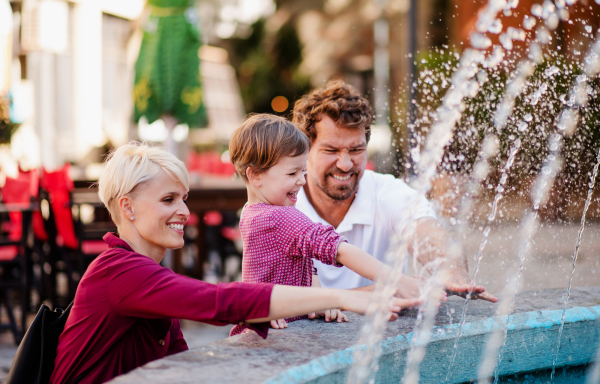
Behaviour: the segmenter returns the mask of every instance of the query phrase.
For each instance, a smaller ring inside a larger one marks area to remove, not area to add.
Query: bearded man
[[[368,101],[351,86],[339,80],[333,80],[323,88],[313,90],[296,102],[293,111],[293,121],[309,138],[312,144],[308,159],[306,184],[299,193],[296,207],[314,221],[331,225],[352,244],[362,249],[381,261],[386,263],[386,255],[393,244],[393,238],[399,239],[406,248],[439,282],[450,293],[466,296],[471,287],[466,256],[452,251],[452,241],[447,231],[438,223],[434,212],[426,198],[395,177],[366,170],[367,158],[367,146],[370,136],[374,113]],[[374,283],[344,267],[336,268],[315,261],[318,279],[323,287],[370,290]],[[474,286],[470,297],[496,302],[497,298],[486,292],[482,286]]]

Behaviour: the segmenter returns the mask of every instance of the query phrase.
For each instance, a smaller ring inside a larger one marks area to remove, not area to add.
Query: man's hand
[[[452,268],[440,272],[439,277],[440,281],[443,285],[448,295],[458,295],[466,299],[468,295],[471,300],[476,299],[485,300],[494,303],[499,301],[497,297],[485,291],[484,287],[475,285],[471,288],[472,284],[467,273],[464,269]]]
[[[470,299],[481,299],[495,303],[499,300],[494,296],[486,292],[482,286],[475,286],[471,290],[471,281],[468,274],[468,265],[466,257],[462,251],[452,239],[450,235],[433,217],[422,217],[411,222],[405,229],[403,233],[403,238],[407,245],[407,248],[428,271],[432,275],[436,276],[448,294],[464,297],[470,294]]]

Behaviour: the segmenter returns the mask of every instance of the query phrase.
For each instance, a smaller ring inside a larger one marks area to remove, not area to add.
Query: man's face
[[[309,188],[317,187],[329,197],[335,200],[344,200],[353,197],[366,166],[367,160],[367,154],[366,150],[367,144],[365,129],[351,129],[337,126],[329,116],[323,115],[321,120],[315,124],[316,136],[309,153],[307,168]]]

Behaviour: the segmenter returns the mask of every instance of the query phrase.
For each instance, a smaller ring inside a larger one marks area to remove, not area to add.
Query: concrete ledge
[[[287,330],[271,330],[268,340],[263,340],[251,332],[152,362],[127,374],[114,379],[112,383],[202,383],[206,382],[233,383],[344,383],[353,359],[353,353],[364,318],[350,313],[350,323],[336,324],[306,320],[291,323]],[[517,297],[515,311],[511,317],[507,341],[500,370],[501,376],[551,367],[554,354],[565,290],[524,291]],[[597,349],[600,333],[600,286],[574,289],[569,303],[558,362],[559,366],[574,366],[590,363]],[[476,377],[489,333],[495,329],[503,329],[507,317],[494,317],[495,304],[474,301],[470,305],[453,372],[452,382],[457,383],[468,381]],[[439,383],[444,381],[451,355],[464,300],[452,296],[447,307],[443,305],[438,315],[432,337],[420,370],[422,383]],[[409,348],[416,315],[416,311],[409,311],[388,326],[382,346],[383,350],[376,382],[400,382],[404,371],[406,353]],[[447,312],[454,311],[451,324]]]

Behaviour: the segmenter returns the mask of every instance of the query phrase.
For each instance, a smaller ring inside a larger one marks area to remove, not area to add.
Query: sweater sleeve
[[[345,238],[336,233],[332,226],[313,222],[303,213],[293,207],[287,207],[287,209],[277,211],[273,218],[276,228],[278,228],[278,241],[280,246],[285,254],[294,257],[304,257],[313,258],[318,260],[325,264],[341,267],[343,265],[336,262],[338,246],[342,242],[347,242]]]
[[[111,268],[107,284],[107,296],[112,309],[120,315],[145,318],[160,318],[164,317],[188,319],[217,325],[236,324],[249,319],[267,317],[270,309],[270,300],[273,284],[232,283],[215,285],[178,275],[169,269],[162,267],[150,259],[132,252],[128,256],[123,258],[123,262]],[[262,337],[266,337],[268,323],[252,325]]]

